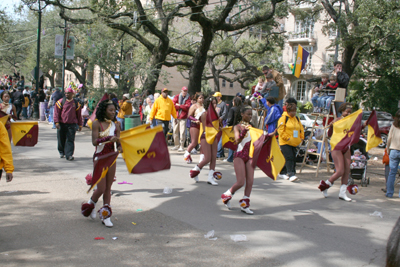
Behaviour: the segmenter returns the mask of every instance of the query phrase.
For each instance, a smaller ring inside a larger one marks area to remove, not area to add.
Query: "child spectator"
[[[338,87],[338,84],[336,75],[331,75],[329,79],[329,84],[326,85],[326,90],[330,90],[328,91],[327,92],[327,96],[320,98],[320,102],[321,101],[319,104],[320,108],[324,108],[323,112],[325,113],[329,113],[331,102],[335,97],[335,91]]]
[[[265,83],[264,84],[262,89],[261,94],[264,98],[268,97],[270,91],[272,87],[277,86],[275,81],[274,80],[273,75],[272,73],[268,73],[266,76],[266,78],[267,82]]]
[[[311,99],[314,107],[314,112],[321,112],[319,104],[320,104],[321,98],[327,96],[325,92],[322,90],[326,89],[326,86],[328,82],[329,75],[327,74],[322,74],[321,77],[321,83],[320,85],[315,87],[315,93]]]
[[[255,92],[261,91],[264,85],[265,81],[265,80],[264,76],[260,76],[258,79],[258,83],[255,88],[255,89],[254,93]]]

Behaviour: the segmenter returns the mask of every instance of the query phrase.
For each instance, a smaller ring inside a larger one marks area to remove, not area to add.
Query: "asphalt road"
[[[399,198],[386,199],[380,190],[383,176],[375,175],[367,188],[361,188],[360,193],[353,197],[354,202],[348,203],[338,199],[339,182],[330,190],[329,197],[325,199],[317,188],[319,179],[329,177],[324,169],[319,178],[315,178],[314,170],[310,169],[299,175],[299,181],[294,183],[283,180],[272,181],[257,169],[251,200],[251,208],[255,214],[250,216],[240,212],[238,202],[243,195],[243,189],[237,192],[232,201],[233,210],[226,210],[219,197],[235,182],[233,165],[217,161],[217,170],[223,172],[223,178],[216,187],[206,184],[208,167],[204,168],[200,176],[200,183],[195,183],[189,177],[189,171],[195,164],[185,164],[182,153],[171,152],[172,170],[142,175],[129,175],[121,156],[117,161],[117,182],[126,181],[134,185],[114,183],[112,202],[114,227],[110,229],[103,226],[99,220],[93,221],[80,215],[80,204],[89,198],[84,177],[92,171],[92,157],[94,149],[91,144],[89,132],[78,133],[76,139],[75,161],[69,162],[58,157],[56,133],[49,125],[40,123],[39,144],[32,148],[13,147],[15,171],[12,183],[6,183],[4,177],[0,182],[0,266],[7,266],[237,266],[384,266],[387,239],[399,215]],[[231,240],[230,235],[246,234],[248,241],[236,243]],[[206,240],[203,235],[213,229],[218,239],[214,241]],[[369,216],[375,211],[382,212],[383,218]],[[173,188],[172,194],[162,194],[165,187]],[[198,156],[194,156],[194,162],[198,162]],[[93,240],[102,236],[105,240]],[[378,167],[371,172],[380,172]]]

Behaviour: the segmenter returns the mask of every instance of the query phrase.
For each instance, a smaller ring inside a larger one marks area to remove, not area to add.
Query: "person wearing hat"
[[[67,157],[65,158],[69,161],[74,160],[73,153],[74,155],[74,144],[75,136],[77,128],[76,125],[80,125],[78,131],[81,131],[83,124],[81,116],[81,106],[79,102],[74,99],[74,90],[69,86],[65,91],[65,97],[64,97],[56,102],[54,110],[54,120],[57,129],[58,149],[61,158]]]
[[[191,105],[191,100],[188,93],[188,88],[184,86],[181,90],[181,93],[177,95],[173,98],[173,102],[177,113],[177,117],[174,122],[173,131],[174,141],[175,147],[171,150],[178,150],[178,152],[184,152],[184,145],[186,137],[186,124],[188,116],[188,112]]]
[[[219,115],[220,123],[223,125],[225,125],[228,113],[227,105],[226,104],[221,98],[222,98],[222,94],[219,92],[215,92],[213,96],[217,99],[217,103],[216,110],[218,117]],[[222,139],[221,137],[218,143],[218,147],[217,158],[224,158],[224,149],[222,146]]]
[[[272,75],[273,81],[275,81],[277,87],[278,85],[279,89],[279,94],[277,100],[279,106],[282,107],[283,107],[283,100],[286,95],[286,91],[284,87],[282,76],[278,71],[271,69],[267,66],[263,66],[262,71],[265,76],[267,76],[270,72]],[[267,87],[267,83],[263,85]]]
[[[130,100],[129,102],[129,93],[125,94],[124,93],[122,100],[122,104],[120,105],[120,109],[118,113],[117,120],[120,124],[121,130],[122,132],[124,129],[124,121],[125,115],[132,115],[132,105]]]
[[[164,136],[166,137],[167,134],[169,130],[169,123],[171,119],[171,114],[176,120],[177,116],[177,113],[173,102],[168,96],[168,91],[167,87],[162,89],[161,97],[157,98],[154,103],[150,113],[149,120],[152,121],[153,119],[157,119],[156,120],[157,125],[162,125],[163,127]]]

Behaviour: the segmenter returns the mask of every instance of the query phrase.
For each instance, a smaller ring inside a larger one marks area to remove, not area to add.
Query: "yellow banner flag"
[[[150,125],[149,123],[147,124],[143,124],[135,127],[128,130],[122,131],[120,133],[120,138],[124,137],[141,132],[145,131],[148,127],[150,130]]]
[[[15,122],[11,123],[11,128],[12,138],[14,146],[33,146],[37,144],[38,138],[38,122],[30,121],[25,121],[23,122]]]
[[[263,130],[256,128],[250,127],[250,129],[249,130],[251,139],[250,150],[249,154],[250,158],[253,158],[254,150],[254,142],[256,142],[262,135],[263,137],[264,132]]]
[[[0,122],[4,124],[2,125],[6,125],[6,124],[10,115],[7,115],[0,117]]]
[[[233,126],[228,126],[230,127],[225,127],[221,129],[222,133],[222,146],[226,148],[228,148],[232,150],[236,150],[237,148],[237,144],[235,144],[235,134],[233,128]]]
[[[330,143],[333,150],[339,150],[343,151],[353,144],[358,142],[360,137],[361,129],[362,109],[359,110],[337,121],[333,125],[333,132]]]

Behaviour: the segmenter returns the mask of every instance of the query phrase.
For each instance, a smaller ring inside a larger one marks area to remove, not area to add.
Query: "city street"
[[[241,212],[238,203],[243,195],[243,188],[232,199],[232,210],[228,210],[222,203],[220,197],[236,180],[232,164],[217,160],[217,171],[222,171],[223,177],[218,186],[207,185],[208,166],[203,169],[198,184],[189,178],[189,171],[195,165],[184,162],[183,153],[171,152],[171,170],[141,175],[130,175],[120,155],[117,161],[117,179],[112,188],[113,228],[106,228],[98,218],[94,221],[79,214],[81,202],[89,200],[85,176],[92,171],[92,156],[94,151],[89,130],[77,133],[75,143],[75,161],[70,162],[58,157],[56,132],[46,123],[39,123],[39,143],[34,147],[13,147],[15,171],[13,182],[6,183],[4,174],[0,184],[0,258],[1,266],[240,266],[289,266],[294,267],[335,266],[385,266],[387,239],[400,213],[399,200],[396,196],[400,187],[396,185],[394,199],[387,199],[380,189],[384,186],[383,166],[381,162],[383,150],[376,148],[372,150],[372,157],[380,157],[378,161],[370,160],[367,171],[372,183],[367,187],[360,187],[360,193],[352,197],[354,201],[350,203],[338,199],[339,181],[329,190],[329,196],[325,199],[317,187],[320,180],[330,176],[323,168],[319,177],[315,178],[315,170],[308,168],[300,174],[297,182],[282,180],[273,181],[257,169],[250,203],[255,215],[247,215]],[[233,242],[230,235],[246,235],[247,242]],[[207,240],[203,236],[211,230],[215,231],[216,240]],[[369,215],[376,211],[382,212],[383,218]],[[172,188],[172,194],[163,194],[164,187]],[[194,162],[198,162],[199,155],[193,155]],[[100,199],[96,209],[103,205]],[[134,184],[117,184],[124,181]],[[102,236],[105,240],[94,240]]]

